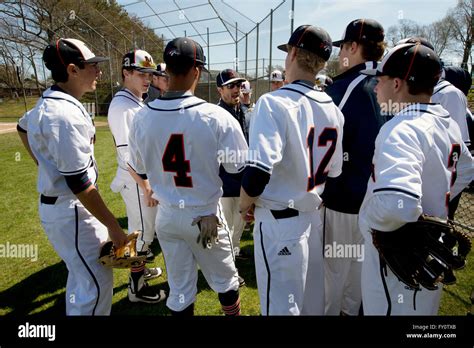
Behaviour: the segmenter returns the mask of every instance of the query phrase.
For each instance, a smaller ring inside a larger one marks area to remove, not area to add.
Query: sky
[[[358,18],[371,18],[380,22],[386,30],[400,19],[409,19],[421,24],[429,24],[444,17],[449,9],[455,7],[457,0],[295,0],[294,28],[304,24],[316,25],[325,29],[334,41],[340,39],[348,22]],[[210,32],[225,31],[224,23],[216,17],[216,13],[206,0],[117,0],[129,13],[139,17],[148,16],[142,20],[166,40],[178,36],[204,34],[208,27]],[[248,59],[256,59],[256,29],[250,30],[283,1],[283,4],[274,12],[272,36],[272,58],[274,63],[283,65],[285,54],[275,47],[288,41],[290,34],[291,0],[219,0],[211,0],[212,4],[235,37],[235,27],[230,27],[237,22],[239,40],[244,37],[244,32],[249,32],[247,51]],[[227,32],[211,34],[209,55],[212,69],[222,69],[231,65],[236,54],[235,45],[213,46],[234,41]],[[263,64],[264,57],[268,63],[270,55],[270,21],[268,17],[259,27],[259,69]],[[242,63],[245,53],[245,39],[238,43],[238,58]],[[205,54],[207,55],[206,35],[192,37],[204,47]],[[194,28],[187,23],[187,19],[200,21],[193,24]],[[165,24],[171,26],[171,31],[165,28]],[[249,69],[256,63],[249,62]],[[171,12],[179,7],[183,10]],[[161,57],[154,58],[159,61]],[[158,13],[159,19],[154,13]]]

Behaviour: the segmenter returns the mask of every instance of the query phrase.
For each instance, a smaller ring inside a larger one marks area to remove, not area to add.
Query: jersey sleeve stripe
[[[418,199],[420,199],[420,196],[409,191],[397,188],[378,188],[380,189],[375,189],[374,188],[373,193],[387,191],[391,191],[400,192],[415,198]]]
[[[122,144],[120,145],[116,145],[117,148],[121,147],[125,147],[129,145],[127,144]]]
[[[248,160],[245,162],[246,166],[253,167],[255,167],[270,174],[272,173],[272,168],[260,162],[252,160]]]
[[[87,170],[92,164],[92,157],[90,157],[89,160],[88,164],[84,167],[80,169],[73,171],[59,171],[59,173],[66,176],[79,174]]]

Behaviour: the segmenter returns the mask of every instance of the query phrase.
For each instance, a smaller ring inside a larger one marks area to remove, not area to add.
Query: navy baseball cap
[[[156,65],[153,60],[152,56],[147,52],[143,50],[132,50],[123,56],[122,63],[122,68],[129,69],[137,70],[141,72],[148,73],[156,73]]]
[[[434,51],[419,43],[407,43],[396,46],[387,53],[376,69],[366,69],[361,71],[362,74],[376,76],[381,76],[386,75],[391,77],[395,77],[418,84],[429,85],[435,86],[441,74],[441,65],[440,60]]]
[[[70,64],[86,63],[91,64],[106,61],[110,58],[97,56],[81,41],[76,39],[66,38],[60,38],[55,42],[48,45],[45,49],[43,55],[43,60],[47,68],[51,70],[53,66],[61,65],[66,66]]]
[[[200,44],[189,38],[185,37],[182,37],[174,39],[167,44],[163,55],[165,63],[171,66],[181,65],[184,62],[194,62],[194,66],[202,66],[203,71],[208,71],[204,66],[206,63],[206,58],[204,54],[203,50]]]
[[[246,79],[239,76],[239,74],[235,71],[231,69],[226,69],[224,70],[223,70],[217,75],[216,80],[217,87],[221,87],[229,84],[235,82],[242,82],[246,81]]]
[[[383,42],[385,37],[384,32],[382,25],[378,22],[372,19],[356,19],[349,23],[343,35],[341,40],[333,42],[333,46],[339,47],[345,42],[361,42],[368,41],[379,42]]]
[[[332,49],[332,41],[328,33],[322,28],[310,25],[302,25],[297,28],[292,34],[287,44],[278,45],[278,49],[288,53],[288,46],[291,46],[306,50],[316,54],[322,58],[326,61],[329,59]]]
[[[409,43],[419,43],[429,48],[434,51],[434,47],[426,38],[420,37],[409,37],[411,38],[406,38],[399,41],[395,44],[397,45]]]

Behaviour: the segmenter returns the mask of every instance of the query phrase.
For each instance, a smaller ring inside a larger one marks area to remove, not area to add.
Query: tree
[[[3,45],[4,56],[0,55],[6,66],[10,66],[11,62],[5,64],[5,57],[15,57],[23,62],[21,68],[23,79],[33,73],[38,86],[46,87],[46,82],[39,79],[37,66],[41,61],[42,53],[46,45],[55,40],[66,37],[75,38],[85,42],[95,54],[110,57],[110,62],[102,65],[103,73],[98,89],[112,89],[116,82],[121,81],[121,58],[129,49],[140,48],[145,49],[156,59],[162,55],[163,49],[163,41],[152,30],[148,28],[136,17],[132,17],[114,0],[90,0],[86,1],[68,0],[1,0],[0,5],[0,41]]]
[[[386,40],[389,46],[393,46],[399,41],[406,38],[417,36],[423,36],[423,27],[418,24],[412,20],[406,19],[400,19],[397,24],[389,27],[386,33]]]
[[[472,19],[473,5],[471,0],[458,0],[457,6],[448,12],[447,20],[452,29],[451,33],[451,37],[456,46],[456,51],[462,53],[462,67],[467,68],[469,59],[471,60],[471,70],[474,66],[472,56],[472,42],[473,38]]]

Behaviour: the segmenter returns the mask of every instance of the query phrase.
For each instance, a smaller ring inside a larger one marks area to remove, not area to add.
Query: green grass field
[[[2,190],[0,190],[0,209],[2,228],[0,235],[0,244],[38,244],[39,256],[37,261],[33,263],[30,259],[10,258],[0,258],[0,268],[2,272],[0,279],[0,315],[18,317],[39,313],[44,314],[63,315],[65,306],[65,289],[67,270],[50,245],[41,227],[37,211],[36,168],[24,149],[16,133],[0,134],[0,165],[2,169]],[[115,173],[116,164],[113,140],[107,127],[97,127],[96,155],[100,172],[99,179],[100,192],[113,213],[118,217],[122,227],[126,227],[125,208],[120,196],[111,192],[109,185]],[[440,315],[465,315],[470,309],[469,297],[474,285],[474,258],[471,253],[467,267],[462,271],[457,272],[458,281],[456,285],[445,287],[440,311]],[[164,303],[155,305],[143,304],[131,304],[127,298],[127,290],[128,270],[115,270],[114,291],[112,315],[169,315]],[[253,260],[236,263],[240,274],[245,278],[247,285],[241,289],[242,315],[259,315],[259,304]],[[217,296],[207,285],[204,279],[200,274],[195,314],[200,315],[222,315]],[[253,244],[251,232],[245,232],[242,241],[242,249],[249,253],[253,253]],[[158,288],[167,288],[165,272],[163,277],[151,281],[151,285]],[[155,253],[159,253],[154,265],[164,268],[164,262],[156,241],[153,246]],[[105,121],[103,117],[97,121]]]

